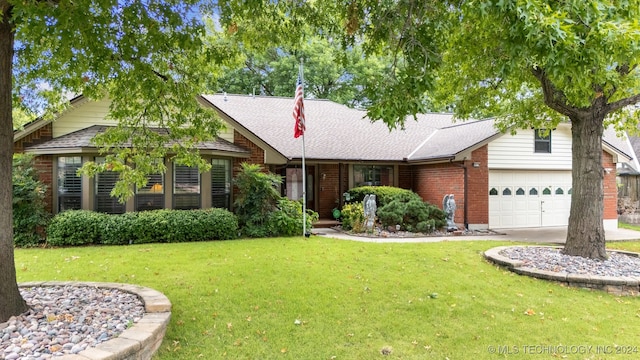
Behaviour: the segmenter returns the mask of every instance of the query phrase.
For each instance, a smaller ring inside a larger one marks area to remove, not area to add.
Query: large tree
[[[438,90],[459,117],[490,115],[498,116],[502,130],[527,128],[552,129],[561,121],[570,121],[572,134],[572,178],[573,188],[568,229],[564,253],[598,259],[606,258],[603,218],[604,202],[602,152],[602,134],[607,126],[635,128],[637,120],[629,106],[640,101],[640,22],[640,1],[597,1],[593,0],[565,1],[538,0],[508,1],[465,1],[451,9],[448,43],[439,74]]]
[[[202,108],[196,99],[205,88],[205,79],[220,72],[216,65],[223,65],[232,54],[221,42],[204,42],[204,27],[198,2],[194,0],[106,0],[49,1],[35,0],[0,0],[0,323],[28,308],[18,291],[13,254],[11,163],[13,151],[12,112],[14,105],[43,113],[45,119],[67,105],[69,94],[80,94],[93,99],[111,98],[110,116],[119,121],[119,126],[95,141],[109,153],[106,164],[88,166],[87,171],[118,171],[123,181],[114,193],[125,198],[131,191],[131,183],[144,184],[147,173],[163,171],[163,163],[153,159],[172,157],[178,162],[207,168],[206,164],[192,147],[195,143],[215,137],[221,124],[210,111]],[[155,126],[169,129],[168,133],[152,131]]]
[[[502,0],[456,1],[402,0],[388,1],[366,0],[294,2],[263,2],[260,13],[248,10],[240,2],[230,1],[222,17],[240,37],[255,37],[257,29],[266,26],[274,19],[285,25],[277,37],[287,39],[288,35],[300,36],[294,31],[300,22],[316,26],[320,33],[343,40],[343,45],[361,44],[368,54],[382,53],[395,59],[381,83],[373,84],[372,105],[367,112],[371,119],[384,121],[391,127],[402,126],[409,115],[424,111],[435,103],[450,108],[460,118],[496,116],[503,131],[514,131],[521,128],[553,129],[560,121],[570,121],[572,126],[572,162],[573,190],[567,238],[564,250],[566,254],[599,259],[606,258],[603,218],[604,203],[602,153],[602,136],[605,126],[612,125],[620,130],[627,126],[634,129],[637,121],[628,106],[640,102],[640,1],[582,0],[570,1],[542,0]]]
[[[312,36],[295,49],[288,49],[281,46],[267,49],[257,49],[245,46],[238,46],[242,54],[241,63],[232,66],[211,86],[214,90],[240,94],[252,94],[274,96],[291,96],[293,84],[298,74],[300,59],[304,62],[305,97],[327,99],[353,107],[364,107],[371,104],[364,94],[364,89],[376,78],[380,76],[389,62],[377,57],[364,57],[360,47],[353,47],[344,51],[339,43],[316,36]]]

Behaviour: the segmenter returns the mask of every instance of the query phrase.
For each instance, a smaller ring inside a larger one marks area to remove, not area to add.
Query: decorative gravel
[[[113,289],[103,289],[92,287],[61,286],[20,288],[20,292],[31,309],[25,314],[15,317],[4,323],[0,323],[0,359],[12,360],[17,359],[48,359],[69,354],[76,354],[83,350],[115,337],[142,318],[144,314],[144,304],[136,295]]]
[[[562,254],[559,248],[546,247],[521,246],[517,247],[510,247],[500,252],[501,255],[513,260],[517,260],[522,261],[525,266],[536,269],[557,272],[562,272],[570,274],[585,274],[601,276],[622,277],[640,277],[640,258],[622,253],[612,251],[608,253],[609,257],[606,261],[595,260],[578,256],[571,256]]]

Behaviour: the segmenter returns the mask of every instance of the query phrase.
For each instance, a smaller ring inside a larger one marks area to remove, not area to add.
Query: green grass
[[[611,354],[596,354],[596,346],[628,345],[637,347],[640,330],[640,298],[614,296],[602,292],[563,287],[557,284],[516,275],[485,261],[481,252],[506,243],[493,241],[404,244],[363,243],[315,237],[307,239],[301,237],[215,242],[51,249],[17,249],[15,253],[18,281],[51,280],[105,281],[139,284],[159,290],[169,297],[173,305],[171,322],[156,359],[438,359],[493,359],[501,357],[488,351],[490,346],[507,346],[512,354],[516,350],[522,355],[527,345],[592,345],[592,351],[565,358],[612,358]],[[640,242],[610,244],[612,247],[640,251]],[[391,355],[381,355],[382,348],[391,348]],[[636,358],[636,353],[622,358]]]

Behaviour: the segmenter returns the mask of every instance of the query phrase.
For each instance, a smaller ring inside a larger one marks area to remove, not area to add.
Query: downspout
[[[465,164],[466,160],[466,157],[462,159],[462,165],[453,162],[453,159],[450,159],[450,163],[463,169],[463,192],[464,200],[463,208],[464,226],[465,230],[468,230],[468,205],[467,207],[468,201],[468,196],[467,173],[467,168]]]

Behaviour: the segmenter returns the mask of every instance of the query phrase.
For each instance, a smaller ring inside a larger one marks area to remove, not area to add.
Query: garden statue
[[[368,232],[372,231],[374,226],[377,207],[376,204],[376,195],[372,194],[367,194],[363,200],[364,216],[364,223],[365,227]]]
[[[447,231],[453,231],[457,230],[457,226],[455,225],[454,218],[456,207],[454,198],[454,194],[446,194],[443,199],[443,210],[446,215],[447,227]]]

